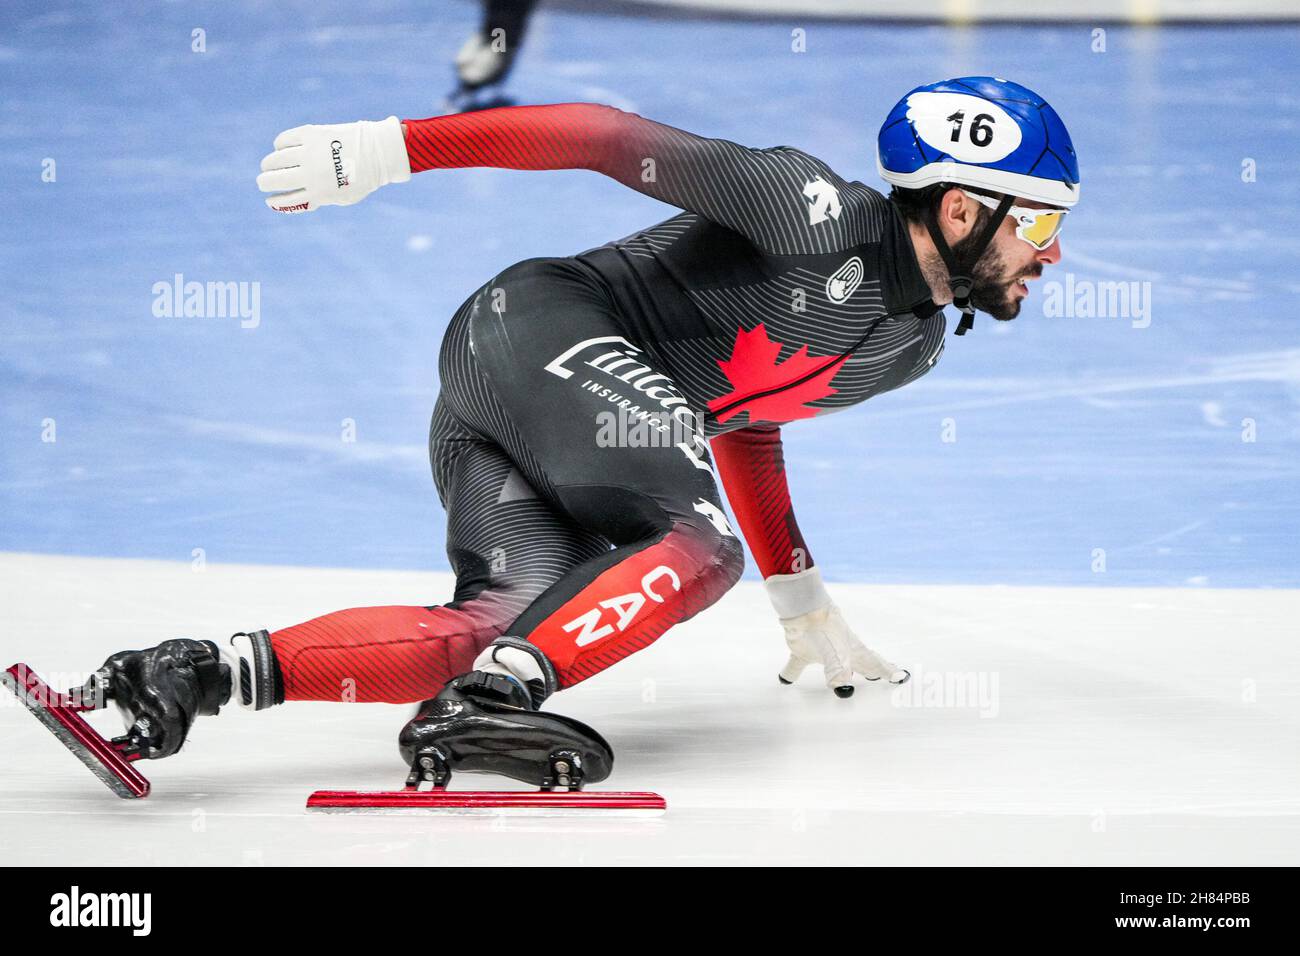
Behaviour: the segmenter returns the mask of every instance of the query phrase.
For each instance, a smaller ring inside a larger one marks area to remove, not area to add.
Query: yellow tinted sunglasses
[[[1012,205],[1006,213],[1017,223],[1016,236],[1040,251],[1046,249],[1055,241],[1063,225],[1064,219],[1069,210],[1060,208],[1038,208]],[[983,205],[995,211],[999,208],[999,200],[962,189],[963,193]]]

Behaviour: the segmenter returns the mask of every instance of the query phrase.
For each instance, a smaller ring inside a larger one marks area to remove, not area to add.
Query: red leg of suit
[[[436,607],[391,606],[349,609],[329,614],[271,633],[271,641],[282,673],[286,700],[302,700],[400,703],[421,701],[435,695],[448,680],[471,669],[470,665],[481,649],[501,634],[508,621],[465,610]]]
[[[678,523],[662,539],[628,555],[595,576],[593,580],[525,633],[555,666],[561,688],[571,686],[652,643],[668,629],[715,602],[738,579],[743,563],[737,539]]]

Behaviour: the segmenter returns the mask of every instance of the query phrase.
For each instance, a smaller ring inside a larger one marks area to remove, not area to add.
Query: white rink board
[[[723,601],[627,661],[554,699],[555,708],[596,725],[618,750],[612,788],[660,790],[669,800],[668,815],[654,820],[307,815],[302,804],[313,789],[390,789],[403,779],[394,739],[411,708],[386,705],[292,704],[259,715],[233,710],[200,721],[184,753],[142,766],[155,791],[143,801],[119,801],[10,698],[0,706],[0,840],[6,864],[210,865],[540,863],[582,864],[795,862],[889,864],[1294,864],[1300,845],[1300,654],[1295,637],[1300,591],[831,585],[846,612],[872,644],[917,674],[909,707],[888,688],[862,685],[851,700],[837,700],[810,674],[795,688],[776,684],[784,646],[759,585],[743,581]],[[109,652],[178,636],[218,639],[236,629],[283,626],[342,606],[445,601],[452,591],[446,574],[209,565],[199,574],[186,563],[0,554],[0,622],[4,657],[68,679],[98,665]],[[956,687],[982,677],[985,699],[958,703]]]
[[[1086,0],[1037,0],[1033,4],[1020,0],[606,0],[593,4],[588,0],[561,0],[560,5],[574,9],[592,7],[615,10],[621,5],[639,9],[659,7],[674,11],[740,16],[804,18],[931,20],[957,24],[988,22],[1041,22],[1068,21],[1098,24],[1121,22],[1144,24],[1175,22],[1222,22],[1264,20],[1294,20],[1300,18],[1300,9],[1293,0]]]

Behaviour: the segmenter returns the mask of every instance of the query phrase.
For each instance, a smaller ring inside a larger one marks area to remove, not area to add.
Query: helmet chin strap
[[[925,222],[931,238],[947,269],[954,304],[963,314],[955,333],[960,337],[973,327],[975,308],[970,302],[974,282],[973,273],[975,265],[984,254],[1014,201],[1014,196],[1005,195],[999,204],[998,208],[979,234],[966,255],[959,260],[943,236],[937,221],[937,214],[932,210],[925,216]]]

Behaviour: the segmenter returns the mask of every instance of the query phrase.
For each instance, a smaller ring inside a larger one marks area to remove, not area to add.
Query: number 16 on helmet
[[[903,189],[920,189],[943,182],[968,186],[1067,209],[1078,201],[1080,188],[1077,160],[1068,131],[1058,115],[1042,97],[1021,85],[993,77],[963,77],[918,87],[906,95],[887,116],[878,136],[877,166],[882,179]]]

